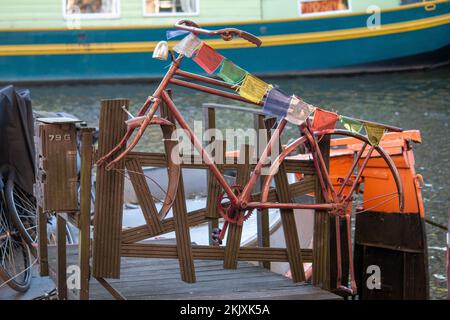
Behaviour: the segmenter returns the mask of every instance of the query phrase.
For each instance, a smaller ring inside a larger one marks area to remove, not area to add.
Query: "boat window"
[[[199,12],[199,0],[143,0],[144,12],[144,16],[150,16],[173,15],[197,15]]]
[[[66,19],[71,18],[69,19],[77,18],[84,19],[89,18],[93,19],[106,18],[120,18],[120,4],[119,0],[63,0],[63,14]]]
[[[321,15],[332,14],[351,11],[351,0],[299,0],[299,14],[302,16]]]

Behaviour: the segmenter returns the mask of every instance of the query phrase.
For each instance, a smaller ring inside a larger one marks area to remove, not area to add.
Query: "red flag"
[[[317,108],[314,113],[314,118],[312,123],[312,127],[313,131],[319,131],[329,129],[334,129],[336,125],[337,119],[338,121],[338,116],[336,113],[327,111],[319,108]]]
[[[203,44],[197,54],[193,59],[197,64],[210,74],[212,74],[221,64],[224,58],[223,56],[218,53],[212,48],[204,43]]]

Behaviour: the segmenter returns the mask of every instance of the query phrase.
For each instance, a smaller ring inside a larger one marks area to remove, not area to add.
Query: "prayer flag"
[[[167,40],[177,37],[181,35],[184,35],[190,32],[186,30],[169,30],[165,32],[167,33],[166,34]]]
[[[277,117],[285,117],[288,109],[290,105],[291,97],[285,94],[281,91],[277,89],[271,89],[268,93],[264,103],[263,112]]]
[[[221,66],[218,76],[220,77],[226,82],[233,85],[239,84],[245,77],[247,73],[245,70],[239,67],[229,60],[228,59],[224,59]]]
[[[202,43],[202,42],[198,37],[191,33],[189,35],[184,38],[174,47],[174,51],[175,51],[180,54],[182,54],[189,58],[193,56],[193,55],[199,48]]]
[[[218,53],[212,48],[206,44],[204,42],[193,59],[193,60],[208,73],[211,74],[219,67],[224,59],[224,57]]]
[[[244,79],[241,86],[239,88],[239,94],[243,97],[255,103],[260,103],[264,96],[267,92],[272,86],[266,83],[260,79],[249,74],[247,74]]]
[[[316,108],[316,107],[313,106],[305,102],[301,99],[293,95],[291,98],[290,105],[287,114],[286,119],[292,123],[298,125],[300,125],[306,121],[306,120]]]
[[[334,129],[336,125],[337,119],[338,121],[338,116],[336,113],[328,111],[318,108],[317,107],[314,113],[314,118],[312,123],[312,127],[313,131],[318,131],[330,129]]]
[[[363,124],[359,121],[355,119],[348,117],[344,116],[340,116],[340,121],[347,130],[353,133],[359,133],[361,130],[363,126]]]
[[[383,135],[384,135],[385,129],[384,127],[372,124],[366,123],[365,122],[364,126],[367,133],[368,139],[371,145],[373,145],[377,146],[380,142]]]

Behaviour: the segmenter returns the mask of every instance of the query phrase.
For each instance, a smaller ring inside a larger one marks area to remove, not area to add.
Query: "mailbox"
[[[35,194],[37,199],[37,203],[45,212],[69,212],[78,210],[78,195],[77,191],[78,187],[77,160],[77,139],[76,124],[77,120],[69,118],[38,118],[35,137],[36,141],[36,151],[37,178],[35,186]]]

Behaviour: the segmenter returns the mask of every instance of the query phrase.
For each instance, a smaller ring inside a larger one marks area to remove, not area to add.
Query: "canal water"
[[[296,77],[265,79],[266,81],[278,86],[288,93],[292,92],[304,98],[308,102],[327,109],[337,111],[341,114],[398,126],[407,129],[417,129],[421,131],[423,143],[414,147],[417,172],[423,175],[425,183],[423,190],[426,214],[432,220],[445,225],[447,221],[447,211],[450,206],[450,194],[449,190],[450,170],[450,67],[433,70],[398,73],[349,76],[318,77]],[[71,113],[86,121],[90,125],[97,126],[99,114],[99,100],[107,98],[126,98],[131,100],[131,109],[134,113],[156,87],[157,83],[112,84],[95,84],[34,86],[28,87],[32,93],[34,109],[53,111],[63,111]],[[446,299],[445,256],[445,233],[427,224],[429,256],[431,295],[434,299]],[[180,88],[174,88],[174,100],[190,123],[202,119],[202,103],[207,102],[222,103],[223,99]],[[245,128],[253,125],[251,116],[236,112],[220,111],[218,115],[218,128]],[[143,150],[161,150],[157,132],[150,131],[139,148]]]

